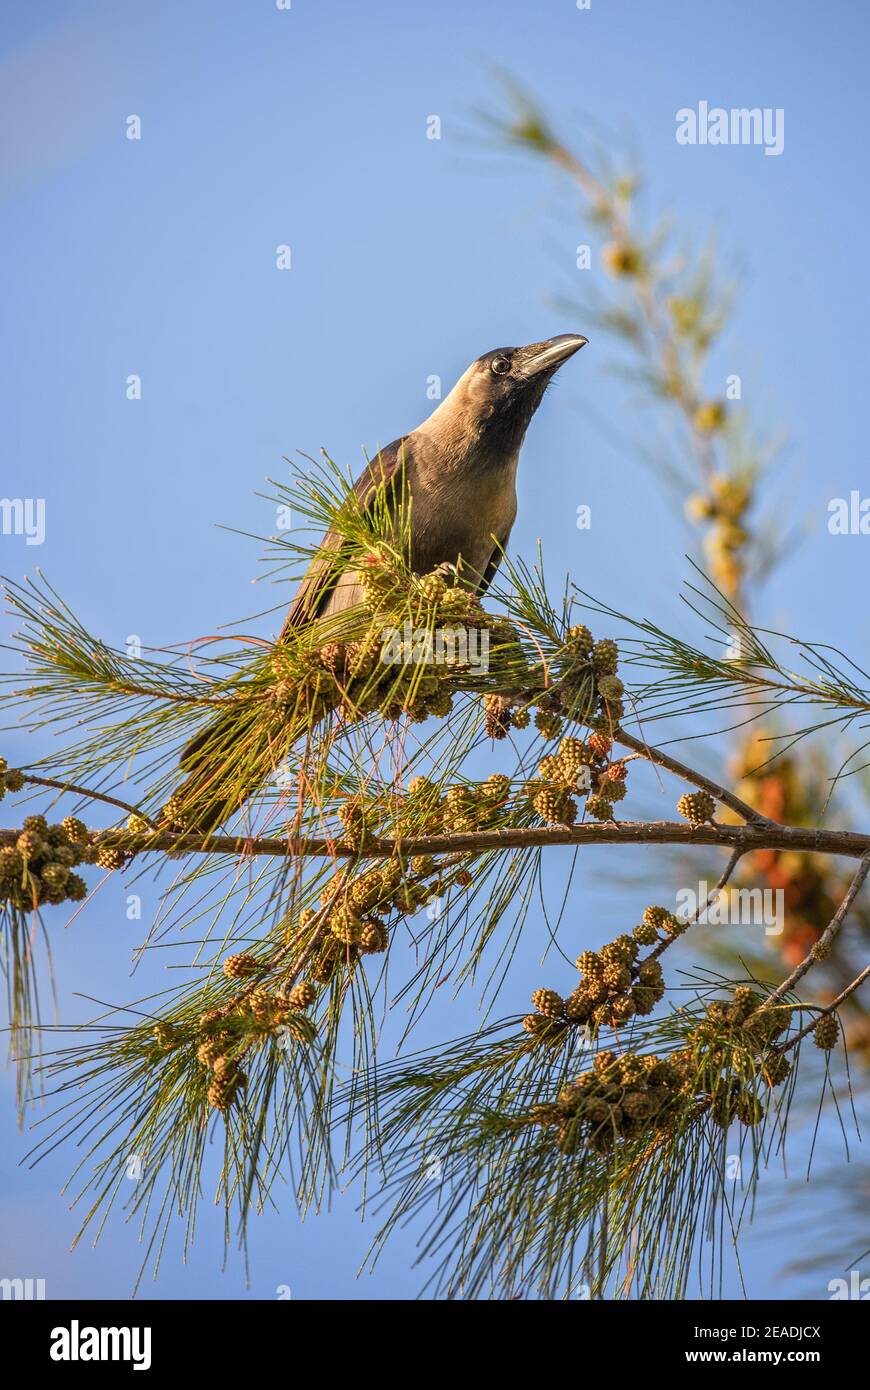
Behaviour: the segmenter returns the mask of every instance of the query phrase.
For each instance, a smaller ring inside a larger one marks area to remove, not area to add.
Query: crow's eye
[[[496,357],[491,364],[491,369],[494,374],[506,374],[510,369],[510,363],[508,359],[504,357]]]

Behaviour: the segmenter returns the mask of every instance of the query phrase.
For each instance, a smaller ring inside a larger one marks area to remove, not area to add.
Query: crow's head
[[[566,334],[522,347],[505,347],[488,352],[472,363],[428,422],[452,433],[460,433],[482,445],[488,458],[513,455],[521,444],[527,427],[556,371],[570,357],[588,342],[583,335]]]

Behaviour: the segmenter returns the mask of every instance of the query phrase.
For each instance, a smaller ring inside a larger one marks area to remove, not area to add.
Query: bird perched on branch
[[[445,564],[459,567],[463,583],[481,595],[492,581],[518,512],[515,482],[520,450],[529,424],[558,368],[588,342],[584,335],[566,334],[526,346],[495,349],[473,361],[444,400],[420,426],[382,449],[357,480],[353,489],[363,510],[374,504],[375,498],[408,498],[409,560],[411,571],[423,575]],[[239,733],[236,717],[230,712],[211,722],[184,750],[180,764],[188,776],[171,801],[185,807],[184,823],[199,830],[212,830],[257,787],[222,789],[221,771]],[[279,642],[315,623],[335,624],[362,604],[363,591],[358,570],[337,564],[345,539],[332,529],[325,536],[292,601]]]

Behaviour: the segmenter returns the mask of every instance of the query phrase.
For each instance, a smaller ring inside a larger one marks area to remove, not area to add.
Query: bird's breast
[[[425,483],[421,489],[412,488],[412,566],[420,574],[445,563],[455,564],[460,557],[475,571],[482,572],[487,567],[495,547],[493,537],[506,542],[516,516],[515,469],[508,467],[464,476],[459,470]]]

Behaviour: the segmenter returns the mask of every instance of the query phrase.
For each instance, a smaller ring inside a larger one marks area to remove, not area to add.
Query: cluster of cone
[[[544,1042],[554,1041],[560,1032],[574,1025],[583,1024],[594,1033],[602,1026],[616,1028],[628,1022],[633,1016],[650,1014],[664,992],[662,967],[656,959],[638,960],[639,942],[631,936],[621,935],[596,951],[586,950],[578,958],[576,964],[581,976],[579,984],[567,998],[550,989],[538,989],[531,996],[536,1012],[526,1016],[522,1024],[528,1033]]]
[[[559,738],[566,720],[586,725],[595,732],[611,735],[625,713],[624,686],[617,674],[619,650],[615,641],[606,638],[596,641],[587,626],[578,623],[568,630],[555,663],[555,677],[546,689],[525,696],[491,695],[484,697],[485,728],[488,736],[495,739],[505,738],[512,728],[523,729],[528,726],[533,708],[535,728],[547,739]]]
[[[578,809],[577,797],[586,797],[586,813],[601,822],[613,819],[614,804],[626,797],[627,767],[623,761],[609,761],[613,743],[604,733],[592,733],[587,741],[568,736],[562,739],[555,754],[547,754],[540,763],[537,772],[538,780],[530,791],[535,812],[545,821],[554,824],[571,824],[576,820]]]
[[[332,640],[306,655],[307,670],[298,671],[299,655],[277,649],[272,661],[276,681],[271,696],[281,710],[291,716],[304,711],[308,718],[318,719],[337,709],[352,723],[377,712],[391,721],[404,717],[418,723],[431,716],[444,717],[451,712],[457,672],[466,665],[469,651],[478,652],[482,644],[467,642],[468,632],[486,633],[489,666],[502,664],[518,682],[527,677],[528,669],[513,624],[485,613],[477,596],[459,582],[455,571],[446,567],[412,579],[400,575],[389,552],[374,550],[362,557],[359,568],[365,604],[370,616],[366,630],[352,640]],[[406,632],[409,624],[413,636],[397,640],[397,635]]]
[[[227,1113],[247,1082],[243,1061],[246,1055],[277,1036],[305,1047],[316,1037],[315,1022],[304,1012],[315,1002],[317,991],[312,982],[304,980],[275,991],[260,987],[243,994],[228,1007],[211,1009],[201,1015],[192,1027],[161,1021],[153,1029],[153,1042],[160,1054],[185,1047],[194,1049],[197,1060],[206,1069],[208,1105]],[[229,980],[241,982],[248,980],[263,968],[261,963],[249,953],[238,953],[225,958],[222,970]]]
[[[388,948],[389,936],[386,921],[393,913],[410,914],[428,904],[443,888],[437,863],[430,855],[411,858],[408,874],[396,860],[387,861],[351,878],[339,870],[321,892],[320,903],[326,914],[319,922],[305,953],[313,979],[326,984],[338,973],[353,967],[361,956],[384,953]],[[298,926],[303,929],[315,915],[313,909],[307,909],[299,915]]]
[[[69,817],[58,824],[49,824],[43,815],[30,815],[24,819],[22,829],[15,839],[0,848],[0,901],[26,911],[43,905],[82,901],[87,895],[87,887],[84,880],[72,870],[82,862],[96,862],[96,853],[88,842],[87,828],[75,818]]]
[[[567,1154],[586,1149],[603,1154],[622,1141],[646,1139],[670,1130],[678,1117],[698,1118],[706,1114],[723,1129],[735,1121],[752,1128],[763,1120],[766,1106],[758,1082],[769,1088],[780,1085],[790,1073],[790,1062],[775,1045],[788,1028],[792,1011],[787,1007],[766,1005],[763,997],[748,986],[739,985],[730,1000],[713,1000],[696,1026],[684,1038],[683,1046],[664,1057],[627,1050],[619,1055],[611,1051],[598,1052],[590,1068],[563,1087],[554,1101],[535,1104],[524,1120],[553,1132],[557,1148]],[[819,1046],[833,1046],[839,1031],[835,1017],[825,1014],[815,1027],[825,1035]]]

